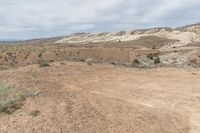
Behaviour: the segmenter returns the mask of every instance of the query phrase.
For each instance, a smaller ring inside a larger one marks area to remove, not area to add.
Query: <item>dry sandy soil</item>
[[[14,84],[18,89],[25,88],[41,92],[36,96],[25,99],[24,104],[21,108],[10,115],[0,113],[0,133],[78,133],[76,132],[84,133],[135,133],[200,133],[200,69],[188,68],[168,68],[146,69],[127,68],[104,64],[94,64],[89,66],[84,63],[66,62],[54,62],[48,67],[41,68],[36,65],[31,65],[8,70],[0,71],[0,81],[8,82]],[[29,115],[32,110],[38,110],[39,114],[36,116]]]

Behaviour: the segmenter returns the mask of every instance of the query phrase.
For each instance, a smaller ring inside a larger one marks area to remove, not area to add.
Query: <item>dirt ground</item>
[[[37,96],[28,98],[20,109],[9,115],[0,113],[0,132],[3,133],[96,133],[171,133],[200,133],[200,69],[188,68],[168,68],[146,69],[142,69],[119,67],[113,65],[101,64],[94,64],[89,66],[84,63],[66,62],[54,62],[48,67],[41,68],[37,65],[33,65],[2,71],[0,71],[0,81],[12,83],[18,88],[25,88],[40,92]],[[39,114],[35,116],[29,114],[34,110],[38,110]]]

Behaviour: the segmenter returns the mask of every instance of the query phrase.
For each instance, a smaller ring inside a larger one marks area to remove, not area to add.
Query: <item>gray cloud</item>
[[[11,1],[5,0],[0,0],[0,39],[25,39],[32,38],[53,36],[64,35],[75,32],[103,31],[110,31],[123,30],[137,28],[147,28],[157,26],[175,26],[194,23],[200,21],[200,7],[200,0],[140,0],[15,0]]]

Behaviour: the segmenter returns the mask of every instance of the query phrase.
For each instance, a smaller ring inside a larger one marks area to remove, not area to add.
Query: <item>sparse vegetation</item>
[[[30,94],[24,91],[21,91],[17,90],[14,86],[8,83],[3,83],[1,84],[0,85],[0,112],[3,112],[9,114],[13,113],[15,110],[19,109],[22,104],[22,101],[26,99],[29,95]]]
[[[39,53],[38,57],[41,58],[42,57],[42,53]]]
[[[147,58],[153,61],[154,64],[159,64],[160,62],[160,57],[159,59],[158,55],[151,53],[147,55]]]
[[[67,65],[63,62],[59,63],[62,65]]]
[[[161,63],[160,60],[160,59],[161,58],[158,57],[154,58],[154,64],[157,64]]]
[[[156,49],[156,46],[153,46],[152,48],[153,50]]]
[[[114,62],[110,62],[110,64],[115,65],[117,64]]]
[[[153,60],[154,59],[154,55],[152,54],[148,54],[147,57],[148,59]]]
[[[46,67],[50,66],[49,61],[41,59],[37,62],[39,63],[39,67]]]
[[[36,78],[40,75],[36,72],[33,72],[32,74],[33,78]]]
[[[184,30],[159,28],[160,29],[148,29],[123,32],[93,33],[85,33],[73,34],[60,37],[45,38],[26,41],[13,41],[12,45],[0,45],[0,132],[8,133],[17,132],[102,132],[137,132],[154,133],[158,132],[183,133],[193,132],[200,133],[198,125],[200,125],[199,116],[200,88],[199,90],[200,74],[200,69],[195,69],[192,67],[200,68],[200,29],[193,32],[194,28],[182,29]],[[177,105],[176,109],[173,105]],[[28,91],[24,90],[28,88]]]
[[[39,115],[40,113],[40,111],[36,109],[33,109],[30,113],[30,115],[35,117]]]
[[[140,62],[138,59],[134,59],[131,63],[131,67],[139,67],[141,63]]]

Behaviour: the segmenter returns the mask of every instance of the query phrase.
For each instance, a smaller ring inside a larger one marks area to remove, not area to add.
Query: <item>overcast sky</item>
[[[33,38],[54,36],[65,35],[70,33],[79,32],[113,31],[130,29],[143,28],[166,26],[172,26],[172,27],[195,23],[200,22],[200,0],[0,0],[0,40],[17,39],[28,39]]]

